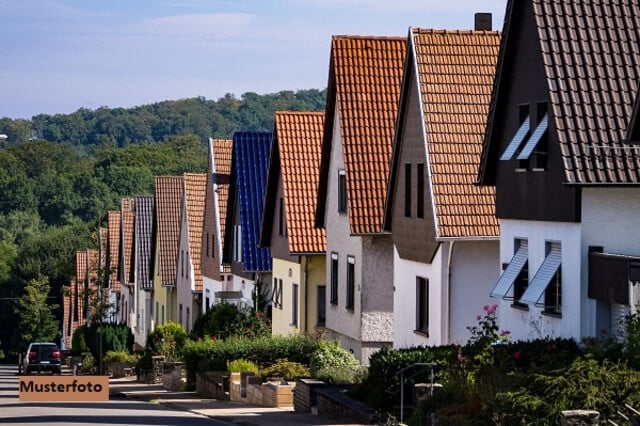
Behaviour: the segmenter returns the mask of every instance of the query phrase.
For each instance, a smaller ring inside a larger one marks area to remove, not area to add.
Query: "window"
[[[162,305],[161,308],[161,324],[164,324],[165,322],[165,305]]]
[[[279,220],[278,224],[279,228],[279,234],[277,234],[281,237],[285,237],[284,222],[284,202],[283,197],[279,197]]]
[[[156,325],[158,325],[159,307],[159,303],[160,302],[156,301],[155,306],[155,321]]]
[[[338,253],[331,253],[331,271],[330,275],[331,281],[331,293],[330,304],[338,304]]]
[[[205,314],[210,308],[210,290],[208,289],[206,290],[205,307]]]
[[[299,287],[298,289],[298,284],[293,284],[292,289],[292,316],[291,325],[296,326],[298,325],[298,293]]]
[[[183,325],[184,325],[182,319],[182,317],[183,307],[181,303],[179,306],[179,317],[178,319],[180,324]]]
[[[411,164],[406,162],[405,167],[405,186],[404,191],[405,189],[404,206],[404,217],[411,217],[411,198],[412,194],[411,187]]]
[[[338,212],[344,213],[347,212],[347,197],[346,178],[345,171],[342,169],[338,171]]]
[[[548,132],[541,129],[541,134],[531,157],[531,166],[533,170],[543,170],[547,168],[548,148]],[[537,112],[538,126],[536,129],[536,133],[543,124],[544,120],[544,127],[546,130],[548,117],[548,106],[547,102],[541,102],[537,104]]]
[[[316,313],[317,311],[316,326],[319,327],[324,327],[326,323],[326,286],[322,285],[317,287],[317,308]]]
[[[210,236],[209,232],[207,232],[206,243],[206,256],[209,257],[209,250]]]
[[[528,259],[524,264],[520,272],[516,278],[514,282],[513,289],[513,305],[522,307],[526,307],[527,305],[522,303],[519,301],[522,296],[525,292],[529,284],[529,280]]]
[[[233,246],[234,250],[233,257],[233,261],[238,262],[242,262],[242,244],[241,237],[242,239],[241,230],[241,225],[234,225],[234,237]]]
[[[283,283],[282,279],[279,279],[278,282],[278,288],[279,286],[278,293],[278,305],[281,310],[283,309]]]
[[[528,244],[526,239],[515,239],[514,244],[514,254],[512,258],[505,268],[495,285],[490,294],[491,297],[500,297],[504,299],[510,299],[507,295],[511,287],[520,274],[525,265],[528,261]]]
[[[560,243],[552,242],[546,242],[546,256],[544,260],[529,284],[525,292],[519,300],[523,303],[529,303],[544,307],[545,312],[559,314],[561,306],[560,302],[561,290],[561,250]],[[549,291],[548,295],[546,291],[552,283],[557,287]],[[542,296],[545,292],[545,298],[543,302],[539,303]]]
[[[215,246],[215,234],[213,234],[211,238],[211,257],[215,259],[215,251],[216,253]]]
[[[278,284],[278,279],[274,277],[273,281],[273,285],[271,297],[272,304],[274,308],[278,308],[279,293]]]
[[[181,257],[180,255],[181,261],[181,277],[184,277],[184,251],[181,251]]]
[[[422,277],[416,277],[416,332],[428,334],[429,318],[429,295],[428,280]]]
[[[347,309],[353,310],[354,306],[355,292],[355,258],[352,256],[347,256],[347,283],[346,306]]]
[[[545,304],[544,309],[546,313],[557,314],[561,314],[562,300],[562,280],[561,267],[560,265],[551,280],[545,291]]]
[[[186,330],[188,334],[191,330],[191,316],[190,309],[188,306],[186,309],[186,319],[187,321],[185,329],[187,329]]]
[[[417,207],[416,217],[420,219],[424,219],[424,190],[425,176],[424,163],[417,163],[417,196],[416,209]]]
[[[500,158],[501,161],[512,160],[516,153],[529,133],[530,125],[529,104],[524,104],[519,106],[519,127],[514,136]]]

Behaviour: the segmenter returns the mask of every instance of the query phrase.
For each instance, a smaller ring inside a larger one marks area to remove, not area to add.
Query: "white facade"
[[[230,273],[222,274],[223,281],[219,281],[203,276],[203,286],[202,309],[203,314],[212,306],[223,301],[219,296],[221,292],[241,292],[240,298],[229,300],[230,303],[234,303],[240,308],[249,308],[253,307],[253,301],[254,281]],[[208,298],[208,307],[207,305]]]
[[[585,297],[588,287],[588,258],[589,246],[602,246],[605,253],[640,256],[640,191],[636,188],[582,188],[582,266],[581,273],[583,278]],[[589,299],[590,310],[586,311],[582,318],[584,335],[599,336],[602,332],[615,334],[619,325],[620,315],[629,313],[630,306],[603,304]],[[597,315],[592,314],[595,308]]]
[[[336,106],[334,130],[328,178],[325,217],[325,225],[327,238],[326,285],[326,327],[331,337],[336,338],[345,349],[352,351],[361,362],[367,363],[369,356],[383,346],[393,342],[393,247],[390,235],[370,236],[364,237],[351,235],[348,213],[338,213],[338,170],[344,170],[344,164],[340,132],[339,113]],[[355,292],[353,309],[347,309],[345,305],[346,295],[346,276],[348,256],[353,256],[355,267]],[[331,303],[331,253],[338,254],[338,304]]]
[[[561,316],[543,314],[543,308],[529,304],[527,309],[514,306],[512,300],[492,299],[499,304],[498,313],[500,330],[509,330],[514,340],[527,340],[541,338],[572,338],[580,339],[584,334],[581,324],[583,318],[593,314],[593,302],[588,300],[586,282],[581,279],[582,264],[581,247],[581,223],[529,221],[502,219],[500,226],[500,263],[507,265],[515,253],[515,239],[526,239],[528,243],[528,259],[529,281],[533,278],[546,256],[547,242],[560,243],[561,251],[562,304]],[[495,281],[502,271],[498,269],[495,274]],[[513,285],[507,294],[513,295]]]
[[[195,287],[194,276],[194,268],[190,253],[188,237],[189,230],[186,209],[186,203],[183,202],[182,220],[181,224],[177,263],[177,280],[176,284],[177,294],[177,320],[189,334],[193,326],[200,307],[194,299],[194,291]]]
[[[477,325],[476,316],[483,313],[483,306],[495,302],[488,296],[495,279],[495,272],[498,267],[499,242],[495,240],[484,241],[446,241],[441,244],[430,264],[401,259],[394,249],[394,307],[401,307],[394,310],[394,348],[406,348],[416,346],[435,346],[453,343],[464,344],[470,336],[467,326]],[[417,310],[416,283],[417,277],[428,279],[429,299],[429,335],[416,332],[416,314]]]

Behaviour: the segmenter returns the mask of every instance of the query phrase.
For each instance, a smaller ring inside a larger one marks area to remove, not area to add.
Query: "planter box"
[[[255,373],[251,372],[243,372],[241,373],[230,373],[230,399],[233,401],[245,401],[247,397],[247,378],[251,376],[255,376]]]

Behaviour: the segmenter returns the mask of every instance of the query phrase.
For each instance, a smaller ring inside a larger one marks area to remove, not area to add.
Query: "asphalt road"
[[[0,424],[25,425],[44,425],[50,426],[57,425],[91,426],[124,425],[153,425],[217,426],[228,425],[228,423],[218,422],[209,418],[185,411],[175,411],[160,405],[146,402],[118,399],[113,399],[107,402],[20,402],[18,392],[18,370],[16,365],[0,365]]]

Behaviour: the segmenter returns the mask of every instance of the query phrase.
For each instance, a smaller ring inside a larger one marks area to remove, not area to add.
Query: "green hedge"
[[[208,339],[197,341],[187,341],[182,350],[182,357],[185,363],[187,374],[187,387],[191,389],[195,388],[195,377],[196,371],[225,371],[227,367],[227,362],[242,358],[256,363],[262,368],[275,364],[280,359],[285,358],[290,361],[308,365],[311,356],[318,346],[318,341],[315,337],[295,335],[286,337],[276,336],[253,338],[231,338],[224,340],[214,340]]]

